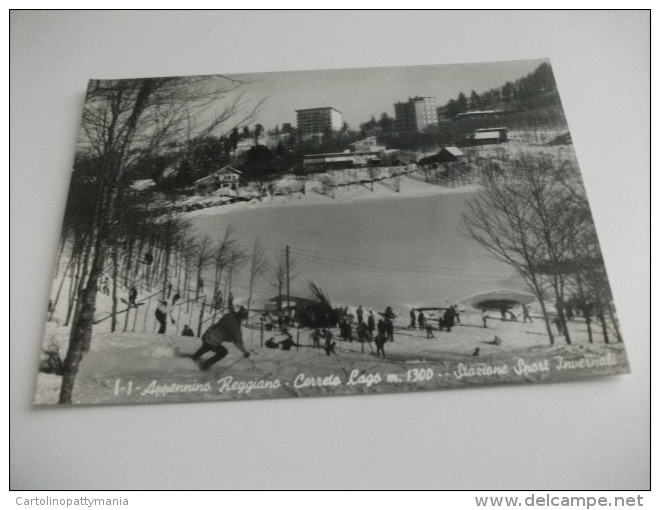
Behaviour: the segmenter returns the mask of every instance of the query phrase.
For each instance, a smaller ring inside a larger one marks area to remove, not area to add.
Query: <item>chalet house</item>
[[[456,147],[450,146],[442,149],[435,155],[424,158],[419,161],[420,164],[428,165],[429,164],[456,164],[465,163],[467,160],[466,155]]]
[[[213,173],[194,182],[194,186],[195,194],[203,196],[212,193],[221,188],[229,188],[233,190],[238,189],[240,179],[242,172],[230,166],[226,166]]]

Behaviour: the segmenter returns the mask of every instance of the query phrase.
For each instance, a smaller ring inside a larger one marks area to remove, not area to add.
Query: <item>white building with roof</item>
[[[227,165],[207,176],[197,180],[193,184],[196,195],[207,195],[221,188],[228,188],[234,190],[238,189],[242,172],[232,167]]]

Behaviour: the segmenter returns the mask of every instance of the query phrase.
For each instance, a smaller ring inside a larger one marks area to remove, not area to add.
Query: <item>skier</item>
[[[455,321],[457,324],[461,322],[460,319],[460,313],[458,309],[458,305],[457,304],[453,305],[453,306],[455,314]]]
[[[172,305],[173,307],[176,303],[181,297],[180,293],[177,289],[177,291],[173,297],[172,301]]]
[[[186,336],[193,337],[195,336],[193,331],[187,324],[185,325],[184,326],[182,332],[182,336]]]
[[[373,314],[373,310],[369,310],[369,316],[367,321],[367,325],[372,336],[375,329],[375,319]]]
[[[248,358],[250,354],[243,343],[240,323],[235,314],[230,312],[226,314],[215,324],[208,328],[202,336],[202,345],[192,357],[193,360],[198,361],[206,353],[211,351],[216,354],[199,365],[201,370],[205,371],[209,369],[212,365],[221,360],[228,354],[228,349],[222,344],[225,342],[233,343],[237,349],[241,351],[244,357]]]
[[[486,328],[488,327],[487,324],[488,315],[485,309],[482,309],[481,316],[482,321],[483,323],[483,327]]]
[[[447,332],[451,332],[451,329],[454,325],[455,316],[456,312],[454,308],[451,305],[445,312],[443,316],[444,322]]]
[[[377,357],[380,357],[380,353],[382,353],[384,359],[385,356],[384,346],[387,340],[387,337],[385,321],[381,319],[378,324],[378,333],[375,339],[375,343],[377,348],[376,353]]]
[[[362,305],[359,305],[359,306],[356,312],[359,326],[360,325],[363,323],[363,312]]]
[[[324,348],[327,356],[330,356],[331,353],[337,354],[334,349],[336,342],[332,341],[333,336],[331,332],[323,328],[322,333],[325,340]]]
[[[529,318],[530,323],[532,323],[533,322],[528,309],[526,305],[524,303],[522,306],[523,318],[523,322],[526,323]]]
[[[281,350],[285,350],[288,351],[290,350],[292,346],[296,346],[299,344],[296,344],[293,340],[292,335],[291,335],[286,327],[284,327],[282,331],[286,338],[278,343]]]
[[[132,286],[129,292],[129,306],[134,307],[136,306],[136,301],[138,293],[136,286]]]
[[[425,317],[422,310],[421,312],[421,309],[418,315],[418,323],[420,331],[425,329]]]
[[[104,275],[101,282],[101,292],[107,295],[109,295],[109,286],[108,288],[109,279],[107,275]]]
[[[167,322],[167,318],[169,314],[172,324],[176,324],[174,320],[171,316],[171,313],[168,306],[168,302],[165,300],[161,300],[155,312],[156,319],[158,320],[160,326],[157,334],[165,334],[166,330]]]
[[[410,313],[410,324],[408,328],[410,331],[410,329],[415,330],[416,328],[416,318],[415,309],[413,308]]]

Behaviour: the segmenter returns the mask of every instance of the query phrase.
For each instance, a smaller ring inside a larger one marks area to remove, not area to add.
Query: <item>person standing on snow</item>
[[[135,307],[136,305],[136,301],[138,294],[137,288],[134,286],[132,286],[129,292],[129,306],[131,307]]]
[[[489,327],[487,325],[487,320],[489,317],[485,309],[482,309],[481,316],[480,314],[483,323],[483,327],[485,328]]]
[[[166,330],[168,314],[171,315],[167,300],[162,300],[157,308],[155,312],[156,319],[158,320],[160,326],[157,334],[165,334]],[[175,324],[174,318],[170,317],[172,324]]]
[[[444,322],[445,327],[447,332],[451,332],[451,328],[454,326],[456,311],[451,305],[445,312],[443,316]]]
[[[410,323],[408,329],[411,330],[411,329],[414,330],[416,329],[416,318],[415,309],[413,308],[410,313]]]
[[[425,328],[425,317],[422,310],[421,312],[421,309],[418,315],[418,325],[420,330],[424,330]]]
[[[375,328],[375,319],[373,314],[373,310],[369,310],[369,314],[367,322],[367,326],[372,336],[373,335]]]

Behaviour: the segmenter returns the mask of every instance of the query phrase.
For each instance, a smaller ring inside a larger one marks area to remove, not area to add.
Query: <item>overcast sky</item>
[[[383,111],[394,117],[394,103],[415,96],[434,96],[439,107],[462,92],[469,96],[472,90],[481,93],[491,88],[500,87],[506,82],[521,78],[535,69],[544,61],[540,59],[489,63],[344,69],[330,70],[277,72],[243,75],[254,82],[242,89],[254,99],[267,98],[258,117],[250,124],[261,123],[267,130],[286,123],[296,124],[295,109],[301,109],[330,106],[342,112],[342,119],[355,129],[373,115],[378,119]]]

